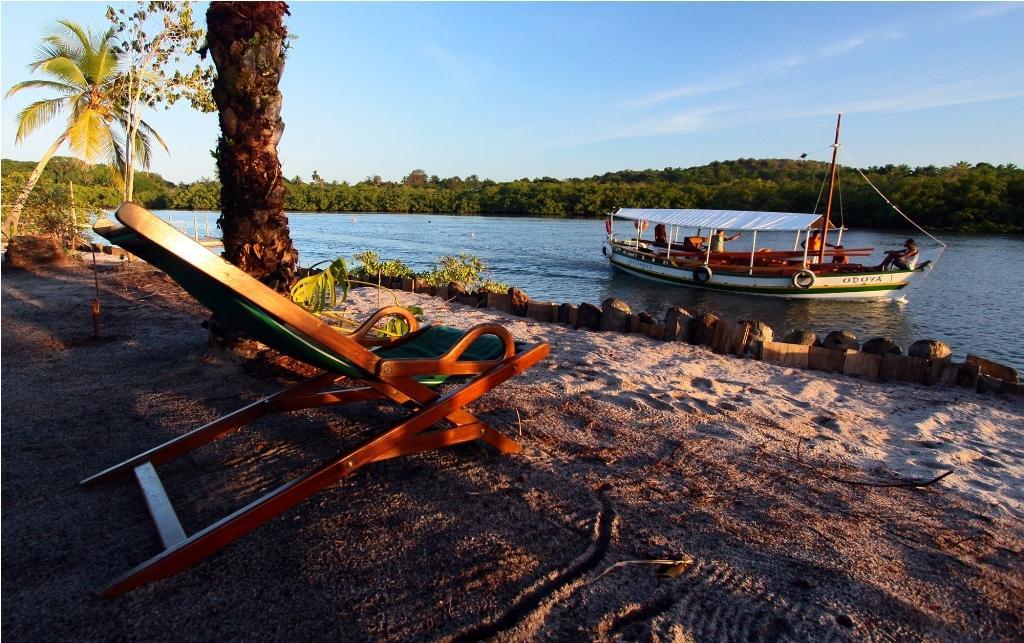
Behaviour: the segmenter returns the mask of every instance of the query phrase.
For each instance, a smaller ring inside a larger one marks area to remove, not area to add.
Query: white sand
[[[207,312],[165,276],[143,265],[123,270],[107,264],[100,272],[102,339],[90,338],[94,274],[80,265],[34,272],[3,271],[3,633],[13,640],[277,640],[949,640],[1022,640],[1024,580],[1019,492],[1021,408],[996,398],[957,390],[866,384],[845,377],[790,370],[636,336],[577,331],[402,293],[402,300],[424,306],[432,320],[464,327],[483,320],[502,319],[520,340],[547,338],[554,348],[549,360],[489,392],[469,409],[522,444],[523,452],[507,457],[476,443],[379,463],[326,489],[189,569],[113,600],[96,598],[95,588],[160,550],[135,485],[123,480],[85,491],[74,482],[295,381],[276,353],[245,360],[208,348]],[[190,533],[390,425],[405,413],[388,403],[367,402],[275,415],[159,468],[160,479]],[[894,480],[893,475],[930,477],[948,465],[957,473],[924,489],[879,489],[836,480]],[[679,577],[657,578],[649,559],[692,560]],[[377,304],[373,291],[360,291],[351,300],[365,312]]]
[[[526,380],[552,387],[555,394],[597,397],[631,411],[637,409],[670,417],[677,426],[696,427],[736,442],[738,449],[768,440],[800,445],[802,452],[859,470],[864,474],[853,479],[886,482],[908,479],[930,479],[950,469],[955,472],[940,483],[990,508],[994,514],[1024,519],[1024,400],[1012,400],[961,389],[867,382],[848,376],[775,366],[750,359],[715,354],[710,349],[676,342],[663,342],[636,335],[575,330],[563,324],[548,324],[484,309],[476,310],[428,296],[399,292],[401,303],[423,307],[426,322],[463,327],[494,320],[506,325],[518,341],[548,341],[552,348],[550,358],[526,375]],[[377,308],[377,291],[362,289],[352,292],[345,308],[362,315]]]

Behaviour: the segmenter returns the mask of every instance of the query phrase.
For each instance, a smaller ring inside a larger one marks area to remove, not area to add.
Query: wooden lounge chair
[[[165,550],[104,586],[99,593],[111,596],[171,575],[205,557],[320,490],[372,462],[479,439],[504,453],[518,453],[520,445],[463,409],[491,389],[541,360],[549,352],[548,344],[517,345],[506,329],[496,324],[480,324],[466,331],[436,326],[417,328],[416,320],[400,306],[381,309],[350,335],[341,333],[213,253],[141,207],[124,202],[114,215],[121,224],[95,228],[98,233],[167,273],[199,301],[229,323],[284,354],[320,369],[320,373],[298,384],[249,405],[84,480],[81,485],[88,486],[134,472]],[[378,435],[352,448],[315,470],[298,477],[192,535],[186,535],[153,468],[269,414],[376,399],[388,399],[410,411],[406,417]],[[412,332],[394,341],[371,338],[368,333],[378,321],[395,314],[408,320]],[[434,387],[446,380],[458,382],[455,388],[442,394]],[[342,379],[351,386],[336,389]]]

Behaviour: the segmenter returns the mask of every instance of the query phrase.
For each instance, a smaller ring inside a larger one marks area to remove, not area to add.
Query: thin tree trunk
[[[298,255],[292,243],[284,207],[285,189],[276,147],[285,129],[280,114],[282,100],[279,83],[284,67],[287,30],[282,21],[289,10],[285,2],[212,2],[207,12],[207,44],[217,70],[212,96],[218,108],[221,133],[217,149],[217,163],[221,185],[221,216],[217,222],[223,231],[224,258],[279,291],[285,292],[295,280]]]
[[[17,233],[21,213],[29,195],[37,182],[49,161],[56,153],[59,148],[67,139],[66,131],[51,146],[39,161],[29,177],[26,183],[12,205],[8,216],[7,227],[8,239],[12,239]]]

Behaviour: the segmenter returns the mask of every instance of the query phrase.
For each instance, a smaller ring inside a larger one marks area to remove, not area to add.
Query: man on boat
[[[660,223],[655,226],[655,244],[667,244],[667,229],[665,224],[660,224]]]
[[[814,229],[811,233],[810,237],[806,241],[801,242],[801,246],[807,248],[809,253],[815,253],[819,252],[822,246],[822,238],[820,229]],[[835,248],[834,244],[825,243],[825,247],[831,247]]]
[[[726,237],[724,230],[718,229],[714,233],[710,238],[710,248],[711,252],[725,252],[725,242],[734,240],[740,237],[742,233],[739,232],[732,236]]]
[[[915,239],[907,239],[904,244],[904,248],[900,250],[896,250],[886,251],[886,257],[877,269],[880,270],[888,270],[894,267],[898,270],[914,270],[919,253]]]

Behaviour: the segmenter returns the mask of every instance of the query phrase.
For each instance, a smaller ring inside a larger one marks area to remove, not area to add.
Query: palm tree
[[[217,70],[212,93],[218,109],[221,132],[216,154],[221,190],[221,216],[218,222],[223,232],[224,258],[279,291],[286,292],[295,279],[298,255],[292,243],[284,207],[285,188],[276,146],[285,128],[280,116],[282,100],[279,85],[285,62],[287,31],[283,20],[289,9],[285,2],[211,2],[207,12],[207,46]]]
[[[61,20],[53,33],[45,37],[36,58],[28,68],[33,72],[40,72],[50,79],[22,81],[10,88],[4,98],[28,89],[42,89],[54,91],[58,96],[32,102],[18,114],[16,143],[20,144],[31,134],[61,113],[68,113],[67,126],[38,162],[12,206],[8,218],[8,238],[15,236],[24,204],[47,164],[65,142],[69,143],[72,153],[90,163],[101,158],[109,159],[116,167],[124,165],[124,137],[128,116],[121,95],[122,78],[118,69],[118,58],[112,49],[113,30],[97,35],[69,20]],[[156,139],[166,151],[167,145],[148,124],[142,123],[135,137],[140,166],[148,167],[151,148],[150,139]]]

